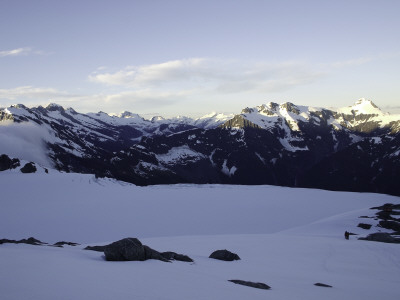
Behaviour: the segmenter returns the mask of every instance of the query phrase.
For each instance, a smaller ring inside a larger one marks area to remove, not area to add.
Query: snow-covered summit
[[[338,108],[336,111],[339,113],[347,114],[352,115],[366,114],[367,115],[384,115],[384,114],[379,107],[374,104],[371,100],[368,100],[364,98],[361,98],[357,101],[356,101],[354,105],[348,107]]]
[[[144,118],[143,118],[138,114],[133,113],[128,111],[125,111],[121,113],[117,116],[120,118],[128,118],[133,119],[144,120]]]
[[[49,103],[45,108],[47,109],[45,110],[52,111],[64,111],[64,109],[61,105],[54,103]]]

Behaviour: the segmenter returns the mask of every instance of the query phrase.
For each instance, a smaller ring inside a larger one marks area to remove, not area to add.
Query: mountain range
[[[20,154],[35,152],[26,147],[25,151],[16,148],[25,148],[15,139],[25,139],[30,135],[42,159],[36,162],[66,172],[93,173],[100,177],[110,177],[141,185],[181,183],[256,184],[266,184],[296,187],[305,187],[363,192],[373,192],[400,195],[398,180],[400,176],[400,115],[392,115],[383,112],[370,100],[360,99],[352,106],[336,109],[320,108],[296,105],[289,102],[279,104],[272,102],[251,108],[244,108],[239,114],[229,115],[213,113],[200,118],[177,117],[168,119],[157,117],[148,120],[130,112],[124,112],[119,115],[109,115],[103,112],[82,114],[73,109],[54,104],[29,108],[20,104],[0,109],[0,134],[4,143],[0,142],[0,153],[16,158],[28,159]],[[22,127],[25,134],[13,135],[13,142],[5,142],[14,132],[11,128]]]

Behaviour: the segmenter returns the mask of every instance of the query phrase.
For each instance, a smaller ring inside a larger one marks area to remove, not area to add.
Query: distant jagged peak
[[[280,107],[281,110],[287,110],[285,111],[293,113],[297,115],[300,114],[300,109],[294,104],[290,102],[286,102],[280,105]]]
[[[28,109],[25,105],[21,104],[14,104],[10,106],[11,108],[24,109],[26,109],[24,110]]]
[[[45,108],[47,109],[45,110],[52,111],[57,111],[64,112],[64,108],[60,105],[55,103],[49,103]]]
[[[262,114],[267,115],[271,115],[269,116],[276,114],[278,109],[279,109],[279,104],[274,102],[268,102],[267,104],[263,104],[256,107],[257,111]]]
[[[78,114],[72,107],[69,107],[65,110],[68,112],[75,115]]]
[[[107,113],[102,111],[99,111],[99,112],[94,115],[101,117],[99,116],[111,116]]]
[[[123,118],[138,118],[142,120],[145,120],[139,115],[128,111],[124,111],[118,115],[118,117]]]
[[[213,112],[210,113],[200,117],[195,120],[199,120],[212,119],[219,120],[226,120],[233,117],[235,115],[233,114],[229,114],[221,113],[213,111]]]
[[[255,107],[253,108],[245,107],[247,108],[242,109],[241,114],[247,114],[258,113],[266,115],[270,115],[279,114],[279,111],[284,111],[293,113],[298,115],[308,107],[298,106],[290,102],[285,102],[281,104],[280,104],[273,102],[268,102],[267,104],[263,104]]]
[[[378,108],[371,100],[364,98],[359,98],[355,103],[355,105],[366,104],[366,103],[371,104],[375,107]]]
[[[209,113],[198,118],[201,119],[212,118],[218,115],[219,114],[215,111],[213,111]]]
[[[262,105],[269,108],[275,111],[279,106],[279,104],[274,102],[267,102],[269,103]]]
[[[242,108],[241,114],[248,114],[258,111],[254,108],[251,108],[247,107],[243,109]]]
[[[165,119],[164,117],[160,116],[154,116],[153,118],[152,116],[151,122],[153,123],[161,121],[164,121]]]
[[[382,115],[384,114],[378,106],[376,105],[370,100],[363,98],[359,98],[354,104],[354,105],[337,109],[337,112],[345,114],[353,114],[357,115],[359,114],[378,115]]]

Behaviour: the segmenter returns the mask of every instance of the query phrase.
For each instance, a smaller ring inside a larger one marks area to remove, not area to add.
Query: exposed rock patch
[[[369,230],[372,226],[371,224],[361,223],[359,223],[357,227],[359,227],[363,229]]]
[[[389,233],[378,232],[370,234],[366,237],[359,238],[360,240],[364,240],[380,242],[389,243],[400,243],[400,239],[393,235],[400,235],[400,218],[396,218],[392,216],[400,215],[400,204],[387,203],[380,206],[370,208],[373,210],[379,210],[375,215],[375,220],[379,220],[377,227],[393,230],[395,232]],[[357,226],[365,229],[369,229],[361,226],[369,225],[371,228],[371,225],[361,223]]]
[[[104,247],[104,253],[107,261],[142,261],[150,259],[161,260],[159,261],[170,262],[170,260],[177,260],[189,262],[194,262],[191,258],[185,255],[174,253],[176,252],[167,252],[161,253],[147,246],[142,244],[137,238],[126,238],[105,246],[90,246],[84,249],[89,250],[100,251],[100,247]]]
[[[16,168],[21,165],[19,159],[12,159],[8,156],[6,154],[2,154],[1,156],[0,154],[0,171],[2,171]]]
[[[61,247],[65,245],[74,246],[80,245],[77,243],[71,242],[61,241],[59,242],[58,242],[52,245],[56,246]]]
[[[27,163],[19,170],[23,173],[34,173],[38,170],[37,169],[34,163],[32,162],[28,163]]]
[[[379,222],[379,226],[383,228],[389,229],[395,231],[400,232],[400,222],[394,221],[393,220],[391,221],[383,220]]]
[[[44,245],[48,243],[42,242],[32,237],[31,237],[27,239],[18,240],[20,241],[14,240],[4,239],[0,239],[0,244],[10,243],[17,244],[22,244],[39,245]]]
[[[316,283],[313,285],[321,287],[326,287],[333,288],[331,287],[333,286],[322,283]]]
[[[255,288],[269,290],[271,287],[264,283],[255,282],[239,280],[227,280],[236,284],[242,285]]]
[[[174,252],[168,251],[169,252],[164,252],[160,253],[165,259],[170,260],[174,260],[186,262],[193,262],[193,260],[189,257],[185,255],[181,254],[178,254]]]
[[[235,253],[233,253],[225,249],[226,250],[216,250],[208,257],[211,258],[219,260],[228,261],[240,260],[240,257]]]
[[[88,250],[100,252],[104,252],[104,250],[106,246],[106,245],[102,246],[88,246],[83,249],[84,250]]]
[[[389,243],[400,243],[400,238],[396,238],[390,235],[389,233],[377,232],[378,233],[373,233],[364,238],[359,238],[359,240],[363,240],[380,242]]]

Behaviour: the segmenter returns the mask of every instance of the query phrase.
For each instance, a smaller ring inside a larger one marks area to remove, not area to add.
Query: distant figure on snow
[[[351,234],[347,231],[345,231],[344,235],[346,240],[349,240],[349,235]]]

